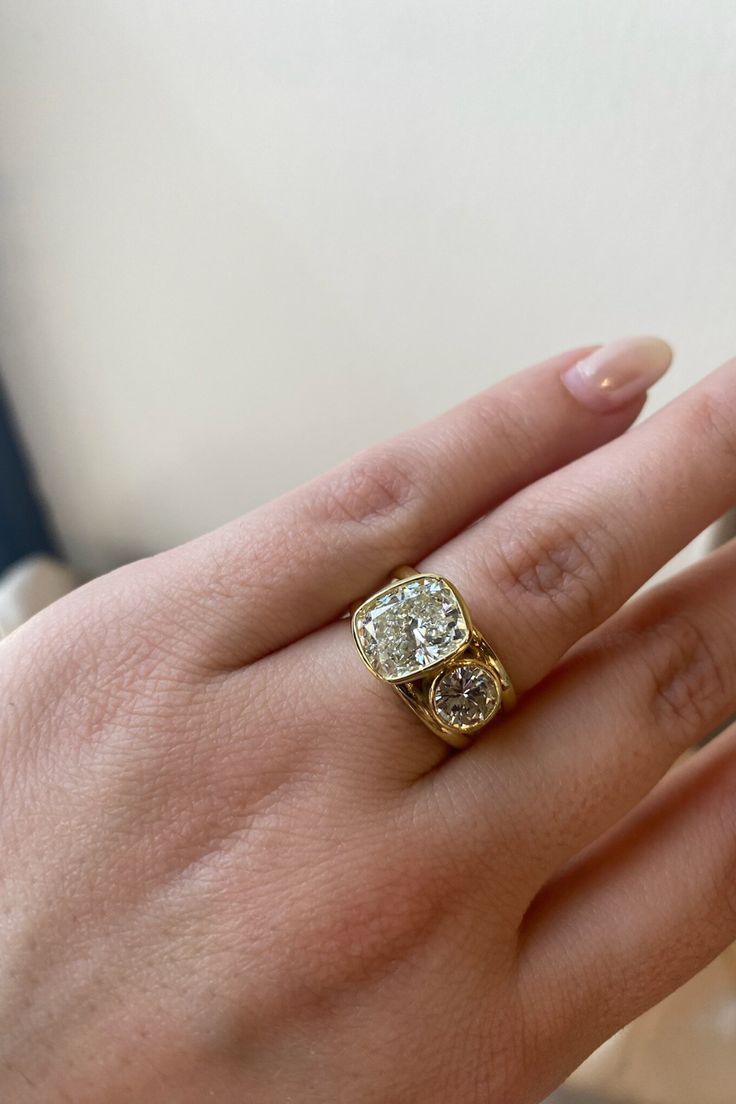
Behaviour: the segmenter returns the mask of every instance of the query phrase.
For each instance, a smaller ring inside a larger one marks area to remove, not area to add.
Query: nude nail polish
[[[621,408],[649,389],[669,368],[672,358],[672,349],[664,340],[652,337],[637,337],[614,341],[600,347],[565,371],[561,377],[563,384],[576,400],[593,411],[605,413]]]

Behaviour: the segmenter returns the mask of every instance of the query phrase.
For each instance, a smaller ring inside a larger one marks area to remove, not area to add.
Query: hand
[[[736,548],[725,549],[620,608],[651,575],[736,498],[736,365],[726,366],[629,433],[646,388],[667,366],[670,352],[659,342],[641,341],[569,353],[515,377],[210,535],[92,582],[35,618],[1,645],[0,1098],[10,1104],[200,1104],[204,1101],[288,1104],[529,1104],[542,1098],[597,1044],[694,973],[736,936],[736,732],[730,731],[661,780],[681,754],[726,720],[736,706]],[[471,748],[455,755],[360,664],[343,612],[404,562],[439,571],[457,584],[477,622],[502,656],[521,698],[518,709],[490,725]]]

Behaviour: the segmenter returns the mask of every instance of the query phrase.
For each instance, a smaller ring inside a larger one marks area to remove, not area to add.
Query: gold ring
[[[403,566],[396,569],[388,584],[352,608],[352,633],[362,660],[375,677],[391,686],[430,729],[453,747],[465,748],[499,711],[511,708],[515,701],[515,694],[509,675],[495,651],[473,623],[466,604],[456,587],[440,574],[417,572],[414,568]]]

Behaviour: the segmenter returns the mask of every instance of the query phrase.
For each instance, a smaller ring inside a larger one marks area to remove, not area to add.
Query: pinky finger
[[[542,1010],[546,1022],[539,1025],[540,1038],[548,1034],[551,1019],[557,1035],[578,1040],[578,1054],[566,1055],[575,1065],[550,1069],[551,1081],[559,1081],[609,1036],[683,984],[736,939],[736,728],[735,724],[705,750],[674,770],[632,814],[581,856],[543,891],[529,912],[522,935],[521,980],[529,1011]],[[556,1055],[548,1055],[551,1068],[556,1066]]]

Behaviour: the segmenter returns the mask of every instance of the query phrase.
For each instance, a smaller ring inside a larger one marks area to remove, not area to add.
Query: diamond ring
[[[374,676],[391,685],[428,727],[453,747],[466,748],[477,733],[502,709],[508,709],[514,704],[515,694],[509,677],[501,661],[488,642],[473,624],[466,604],[455,586],[444,577],[433,573],[420,573],[410,567],[398,567],[391,582],[353,608],[352,621],[353,637],[362,659]]]

